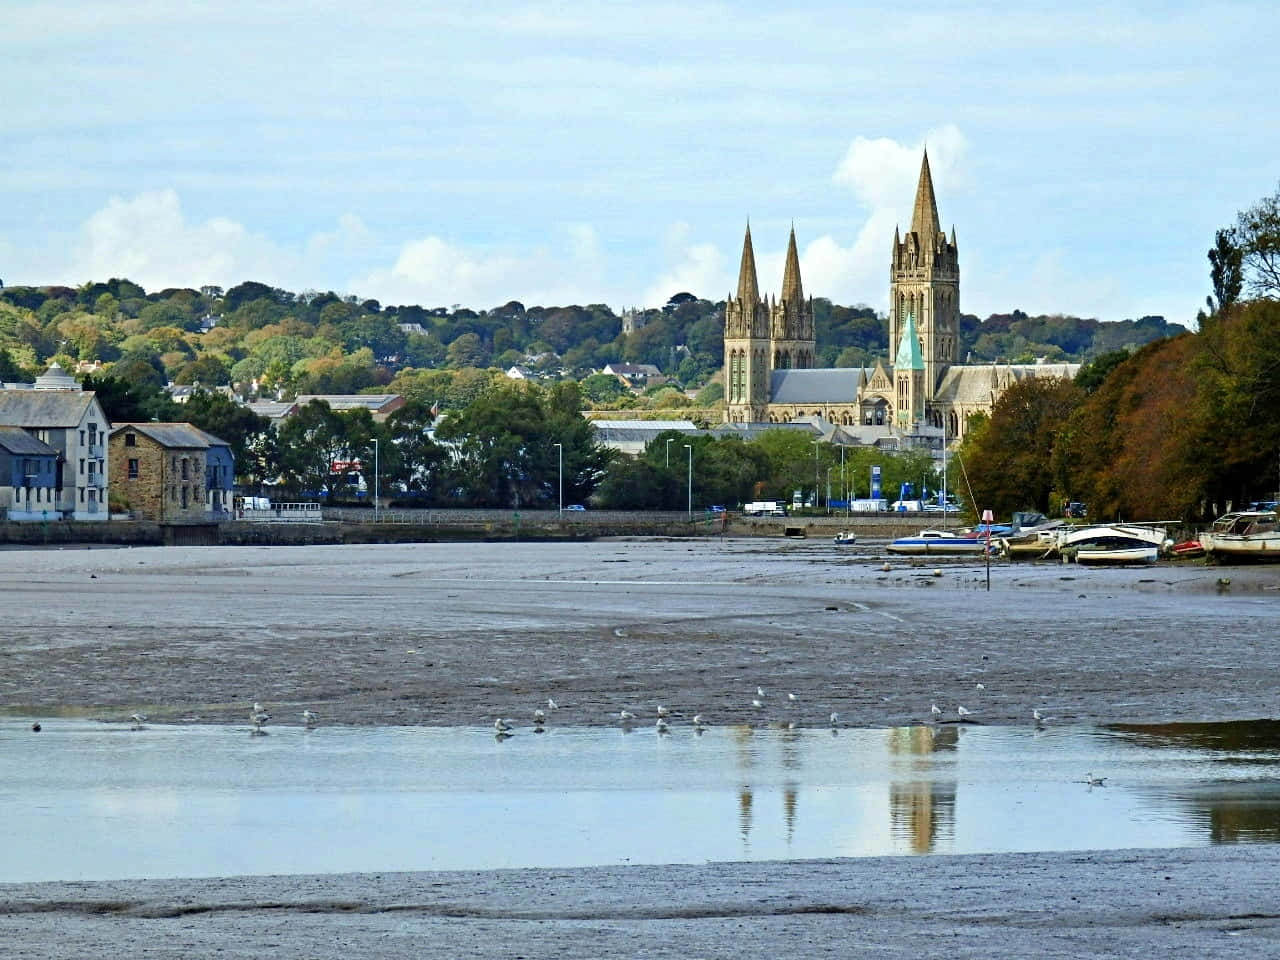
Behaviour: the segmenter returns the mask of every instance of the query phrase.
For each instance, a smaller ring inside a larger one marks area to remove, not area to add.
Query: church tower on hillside
[[[783,275],[781,299],[771,307],[772,368],[776,370],[795,369],[808,369],[813,367],[816,348],[812,303],[804,299],[794,227],[791,230]]]
[[[933,400],[946,368],[958,362],[959,316],[959,265],[954,226],[949,239],[941,230],[927,152],[923,156],[909,233],[903,238],[896,229],[891,261],[890,312],[890,343],[897,356],[903,356],[903,338],[907,332],[908,318],[913,318],[923,366],[923,400]]]
[[[732,295],[726,300],[724,332],[724,368],[727,420],[731,422],[758,422],[764,420],[769,399],[771,365],[770,320],[768,306],[759,294],[750,228],[748,223],[744,242],[736,297]]]

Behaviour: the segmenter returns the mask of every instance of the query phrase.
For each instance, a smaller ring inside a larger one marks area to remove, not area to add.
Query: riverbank
[[[267,702],[286,723],[311,708],[333,723],[489,725],[497,715],[524,721],[550,697],[558,702],[552,723],[613,725],[624,708],[651,722],[660,703],[681,722],[700,712],[713,722],[826,724],[832,710],[854,726],[892,726],[928,721],[933,702],[951,716],[962,705],[981,723],[1026,724],[1034,709],[1077,723],[1227,720],[1274,716],[1280,649],[1272,640],[1280,601],[1280,569],[1167,565],[1133,570],[994,563],[989,594],[981,561],[893,562],[887,572],[873,548],[850,554],[818,541],[715,539],[584,542],[26,550],[0,574],[11,619],[0,659],[0,704],[35,715],[63,713],[119,721],[138,709],[159,721],[243,722],[253,701]]]
[[[1162,956],[1171,960],[1270,955],[1280,950],[1280,847],[1230,846],[1205,849],[1069,854],[1019,854],[574,869],[270,877],[0,886],[0,934],[10,958],[58,960],[111,954],[159,960],[197,956],[304,956],[321,960],[372,960],[389,956],[565,958],[777,958],[781,957],[1050,958]]]

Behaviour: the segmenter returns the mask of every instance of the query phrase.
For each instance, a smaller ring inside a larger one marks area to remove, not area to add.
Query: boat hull
[[[1201,544],[1206,555],[1218,561],[1273,562],[1280,562],[1280,533],[1246,536],[1203,534],[1201,538]]]
[[[1077,563],[1084,565],[1125,565],[1154,564],[1158,558],[1159,549],[1154,546],[1140,546],[1112,548],[1094,548],[1084,546],[1077,548],[1075,558]]]
[[[913,538],[901,538],[889,544],[886,548],[888,552],[901,555],[981,555],[986,549],[986,541],[966,538],[931,539]]]

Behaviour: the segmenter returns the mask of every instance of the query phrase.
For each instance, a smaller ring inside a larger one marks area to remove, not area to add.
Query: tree
[[[993,406],[990,418],[977,429],[971,428],[960,448],[977,507],[990,508],[1002,515],[1029,508],[1049,513],[1055,496],[1062,495],[1061,478],[1054,476],[1052,456],[1056,433],[1078,407],[1083,395],[1073,381],[1034,377],[1013,383],[1002,393]]]
[[[224,359],[214,354],[207,354],[188,362],[174,375],[174,382],[178,384],[202,384],[208,386],[220,386],[228,383],[230,378],[229,370]]]
[[[608,406],[612,404],[628,390],[617,377],[609,374],[598,373],[590,375],[583,380],[580,385],[583,394],[591,403],[601,406]]]
[[[171,422],[180,419],[180,409],[161,388],[145,378],[127,379],[116,376],[118,365],[112,366],[112,375],[86,376],[81,383],[85,391],[93,391],[109,423],[150,421]]]
[[[258,479],[275,475],[275,464],[262,462],[264,454],[273,453],[272,445],[264,439],[272,434],[270,420],[255,413],[247,407],[234,401],[220,393],[199,389],[194,392],[182,407],[181,416],[187,421],[228,443],[235,461],[237,475]]]
[[[382,469],[390,484],[406,493],[415,495],[429,502],[435,502],[441,494],[441,469],[448,461],[447,451],[430,437],[430,432],[436,418],[430,405],[421,400],[412,400],[393,412],[385,422],[385,435],[387,439],[382,457]]]
[[[1243,259],[1243,252],[1236,240],[1236,232],[1231,229],[1217,230],[1215,237],[1215,246],[1209,250],[1208,256],[1211,266],[1211,279],[1216,303],[1210,303],[1214,313],[1221,314],[1227,312],[1238,299],[1243,283],[1242,263]]]
[[[329,501],[333,500],[338,478],[333,471],[335,463],[349,459],[348,453],[350,447],[346,423],[341,415],[333,411],[326,402],[312,399],[279,427],[280,467],[286,486],[305,495],[321,494]]]
[[[1240,247],[1245,278],[1252,293],[1260,297],[1273,298],[1280,297],[1280,187],[1274,194],[1264,198],[1239,214],[1234,239]]]

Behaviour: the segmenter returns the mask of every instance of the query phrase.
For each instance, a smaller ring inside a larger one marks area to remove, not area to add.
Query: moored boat
[[[1091,565],[1110,565],[1153,564],[1158,559],[1159,548],[1153,545],[1137,545],[1131,540],[1126,539],[1118,543],[1110,544],[1102,541],[1076,548],[1075,559],[1078,564]]]
[[[842,531],[833,538],[834,542],[837,546],[847,546],[854,545],[857,540],[856,534],[851,531]]]
[[[1215,521],[1210,530],[1200,535],[1200,542],[1206,554],[1215,561],[1280,561],[1280,533],[1276,511],[1241,511],[1226,514]]]
[[[1172,546],[1161,525],[1122,524],[1092,525],[1059,532],[1057,540],[1058,550],[1064,560],[1075,560],[1082,563],[1104,564],[1153,563],[1162,551]]]
[[[890,543],[886,548],[890,553],[910,555],[942,554],[982,554],[987,548],[987,542],[985,538],[980,539],[972,535],[966,536],[939,530],[922,530],[919,535],[899,538]]]

